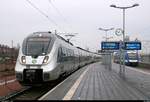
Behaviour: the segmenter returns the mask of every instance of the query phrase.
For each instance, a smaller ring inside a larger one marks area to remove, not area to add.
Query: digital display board
[[[119,50],[119,42],[101,42],[101,49],[104,50]]]
[[[141,50],[141,42],[125,42],[125,50]]]
[[[29,38],[28,41],[49,41],[50,39],[51,38],[41,37],[35,37],[33,38]]]

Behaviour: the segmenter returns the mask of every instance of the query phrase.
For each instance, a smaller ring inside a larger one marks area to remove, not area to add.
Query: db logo
[[[38,62],[36,60],[32,60],[33,65],[34,64]]]

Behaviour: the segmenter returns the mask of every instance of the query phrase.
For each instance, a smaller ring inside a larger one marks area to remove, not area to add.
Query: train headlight
[[[43,61],[44,64],[47,63],[47,62],[49,58],[49,56],[45,56],[44,60]]]
[[[27,57],[23,56],[21,58],[22,63],[25,64],[26,62],[26,58]]]

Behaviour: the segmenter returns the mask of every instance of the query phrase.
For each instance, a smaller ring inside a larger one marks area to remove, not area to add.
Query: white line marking
[[[37,100],[42,100],[46,97],[58,87],[68,79],[69,78],[66,79],[55,87],[44,95],[40,98]]]
[[[6,81],[1,82],[0,85],[2,85],[14,82],[15,81],[17,80],[15,79],[11,80],[9,80],[5,82]]]
[[[44,100],[45,96],[46,97],[58,87],[62,84],[67,80],[69,79],[69,77],[67,78],[62,82],[55,87],[44,95],[40,98],[37,100]]]
[[[63,100],[70,100],[74,94],[81,81],[82,80],[84,75],[85,75],[89,68],[89,66],[77,80],[75,83],[64,97]]]

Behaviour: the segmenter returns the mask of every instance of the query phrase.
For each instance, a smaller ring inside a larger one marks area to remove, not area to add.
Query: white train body
[[[60,75],[67,73],[69,73],[86,64],[96,61],[98,61],[100,57],[100,55],[92,53],[88,51],[76,47],[69,43],[65,40],[59,36],[57,35],[46,32],[37,32],[30,35],[26,38],[25,38],[21,47],[20,48],[19,53],[16,64],[15,68],[16,76],[17,80],[21,83],[26,84],[35,84],[49,81],[54,80],[60,77]]]

